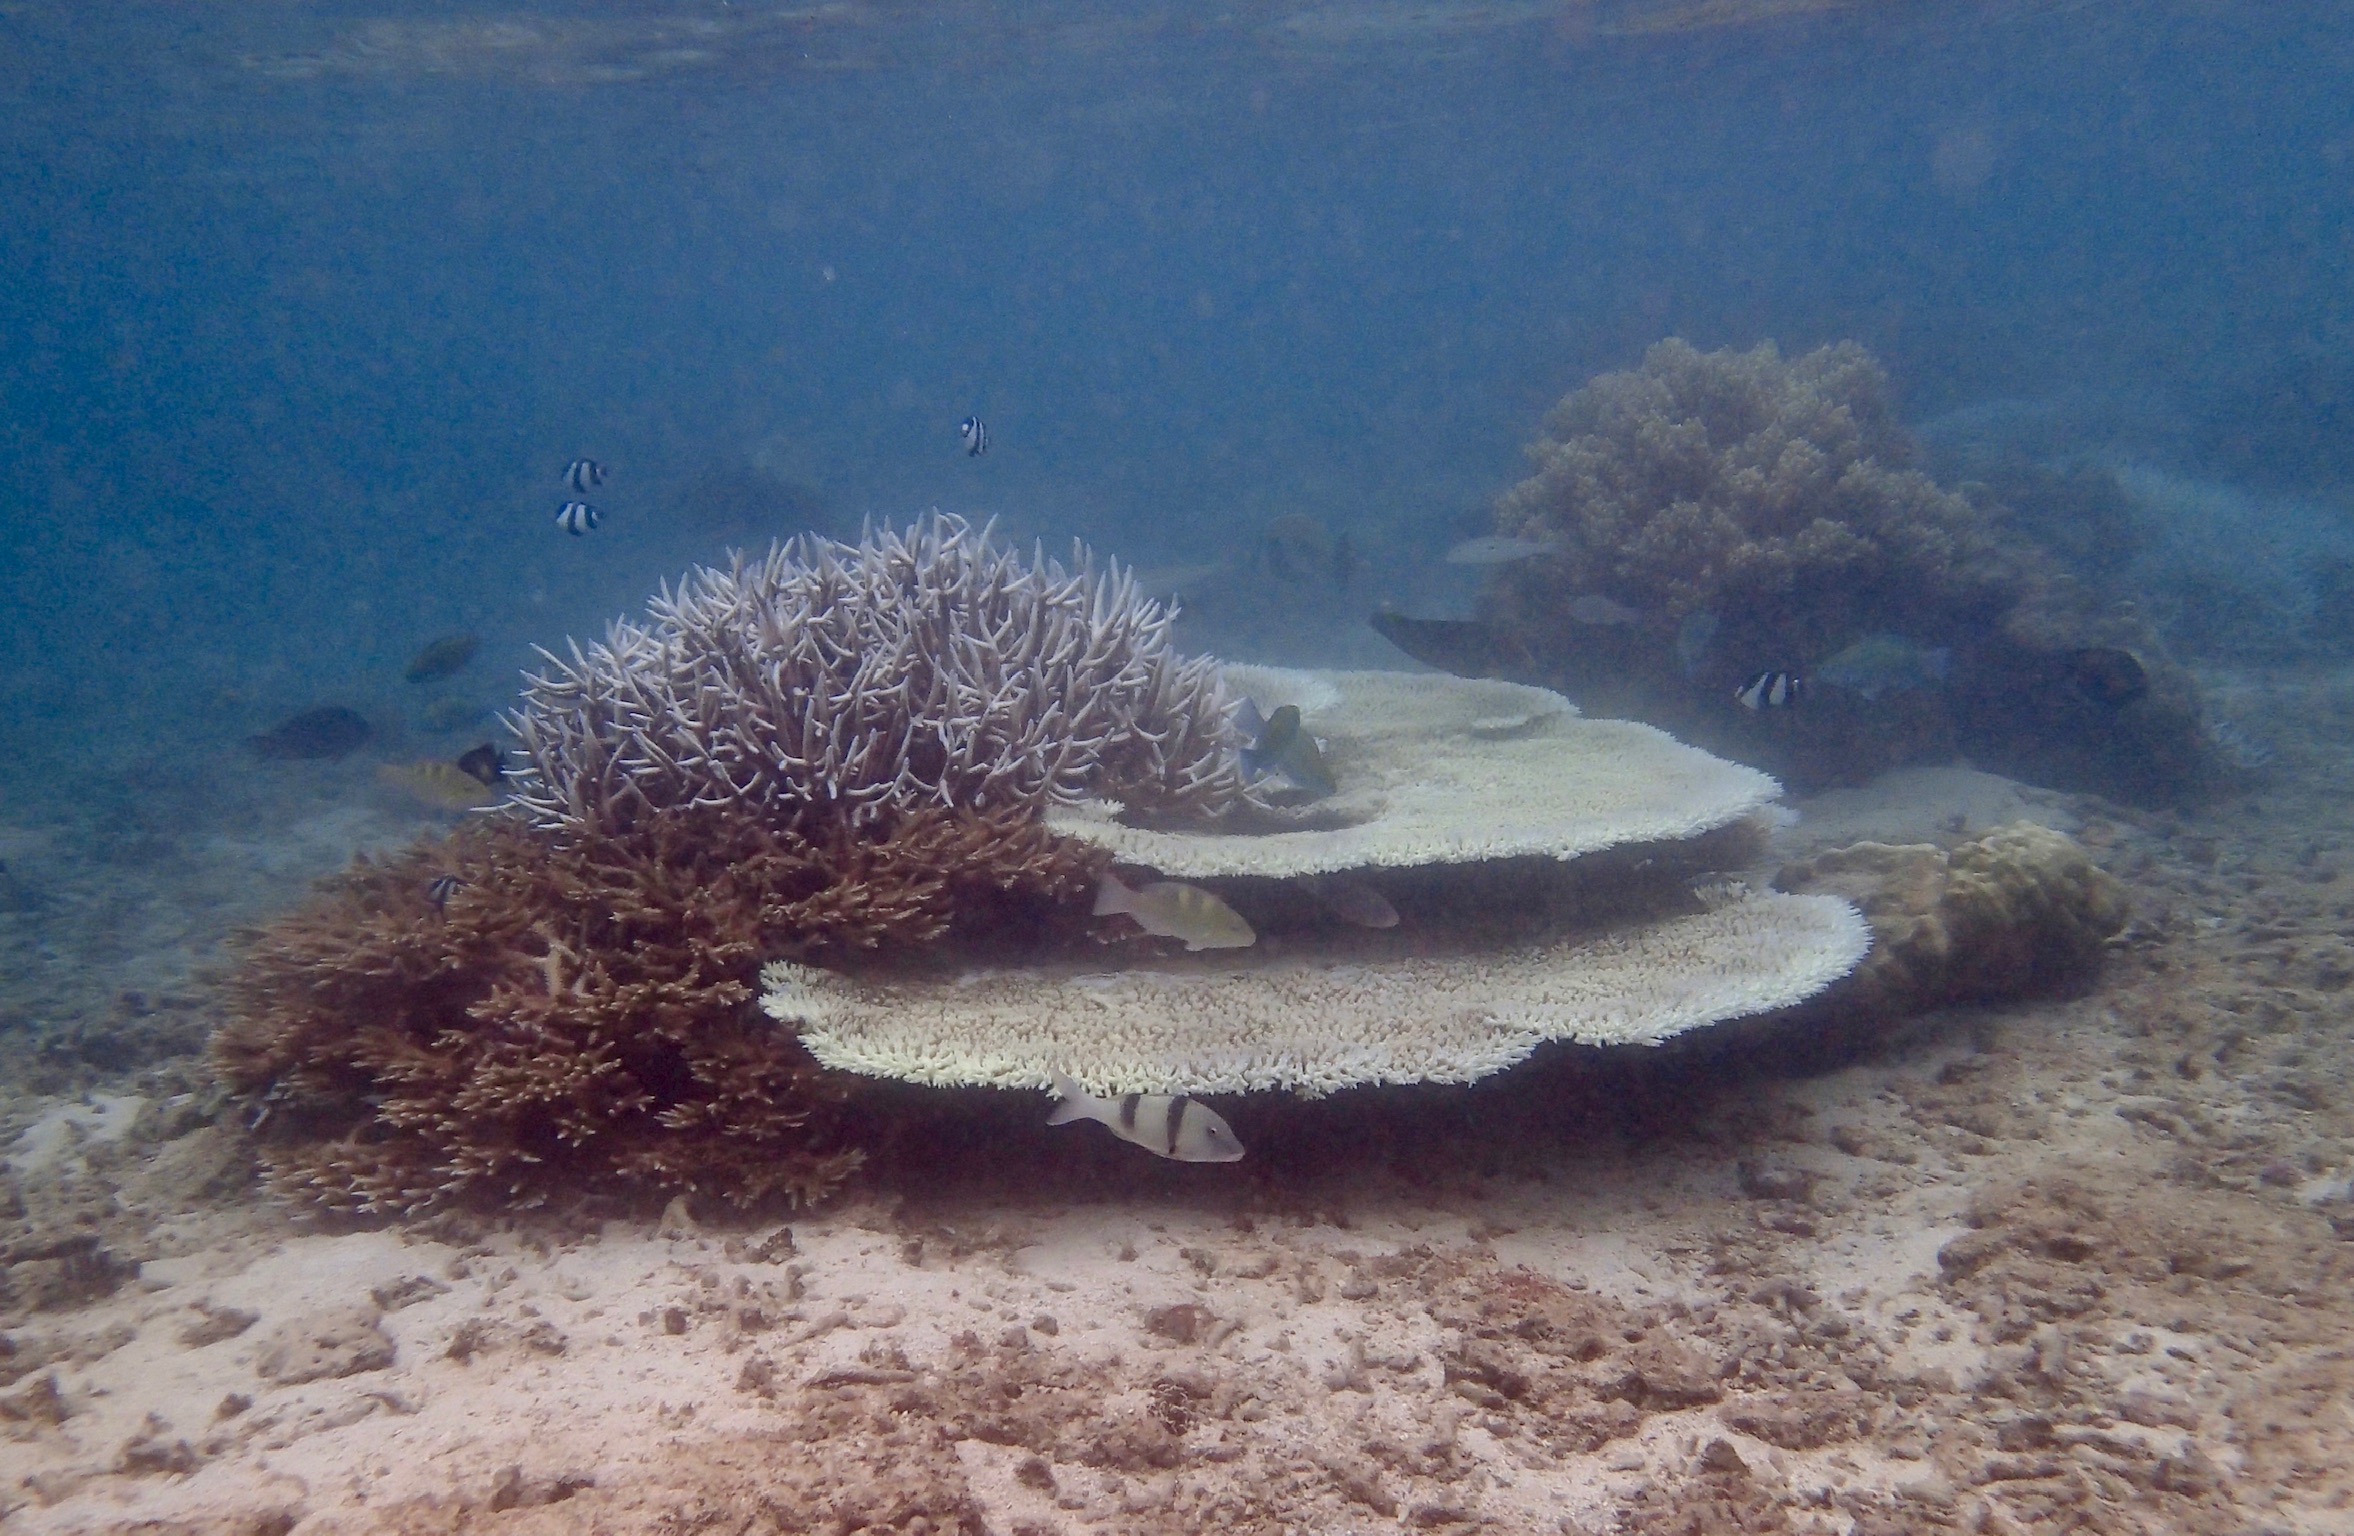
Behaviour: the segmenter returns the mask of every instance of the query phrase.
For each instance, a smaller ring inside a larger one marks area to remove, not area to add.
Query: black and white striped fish
[[[1734,698],[1747,709],[1754,711],[1785,708],[1797,702],[1802,692],[1802,679],[1796,674],[1783,670],[1768,670],[1759,673],[1735,691]]]
[[[584,495],[601,486],[606,476],[605,467],[592,459],[583,457],[572,460],[564,470],[564,482],[576,494]]]
[[[969,416],[960,423],[959,432],[968,456],[977,457],[987,453],[990,440],[987,426],[976,416]]]
[[[596,508],[583,501],[566,501],[555,517],[556,526],[575,537],[583,536],[600,525],[601,515]]]
[[[426,888],[427,898],[437,912],[444,911],[448,902],[465,883],[461,878],[453,874],[443,874],[430,881]]]
[[[1162,1157],[1186,1162],[1232,1162],[1244,1158],[1245,1150],[1221,1116],[1190,1097],[1128,1094],[1116,1100],[1096,1098],[1066,1075],[1053,1073],[1054,1091],[1060,1100],[1047,1124],[1060,1125],[1090,1119],[1106,1125],[1116,1136]]]

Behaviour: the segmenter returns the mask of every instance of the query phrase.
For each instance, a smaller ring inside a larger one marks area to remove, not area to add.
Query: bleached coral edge
[[[1870,946],[1869,932],[1856,909],[1833,897],[1760,894],[1702,913],[1511,952],[1342,963],[1245,961],[1210,967],[1058,975],[1035,971],[978,972],[953,982],[869,984],[781,961],[763,970],[763,1011],[794,1028],[820,1063],[844,1071],[938,1086],[1047,1087],[1058,1070],[1099,1094],[1292,1092],[1312,1096],[1369,1083],[1469,1082],[1515,1065],[1546,1040],[1596,1045],[1656,1044],[1699,1027],[1803,1002],[1852,970]]]

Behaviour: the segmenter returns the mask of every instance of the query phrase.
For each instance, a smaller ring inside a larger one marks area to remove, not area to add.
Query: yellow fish
[[[1095,916],[1122,914],[1129,916],[1149,935],[1181,939],[1188,951],[1215,948],[1249,947],[1257,937],[1248,922],[1218,897],[1198,887],[1171,881],[1158,881],[1133,890],[1108,871],[1101,876],[1094,907]]]
[[[379,781],[427,806],[443,810],[465,810],[489,805],[499,800],[501,792],[450,763],[430,760],[378,766]]]

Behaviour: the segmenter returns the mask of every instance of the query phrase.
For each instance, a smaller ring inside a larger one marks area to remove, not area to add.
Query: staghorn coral
[[[531,1203],[557,1192],[647,1185],[716,1194],[736,1202],[819,1199],[855,1168],[840,1084],[748,1006],[761,959],[781,953],[828,960],[930,944],[961,924],[978,937],[1085,896],[1103,857],[1052,839],[1026,814],[981,815],[932,809],[853,829],[845,819],[802,833],[725,811],[672,812],[622,835],[562,840],[505,821],[487,821],[380,862],[361,860],[297,912],[251,938],[226,987],[231,1019],[214,1038],[213,1062],[228,1087],[254,1104],[260,1151],[279,1192],[350,1213],[410,1212],[477,1195]],[[437,909],[429,887],[442,874],[461,881]]]
[[[861,825],[924,806],[997,811],[1100,796],[1149,810],[1211,815],[1244,802],[1234,732],[1212,662],[1180,657],[1169,645],[1170,612],[1139,595],[1132,576],[1075,548],[1075,572],[1040,557],[1027,566],[962,519],[934,512],[903,535],[885,530],[854,547],[806,536],[727,572],[699,567],[649,605],[651,623],[616,622],[604,641],[531,677],[513,724],[534,766],[516,798],[539,825],[573,835],[616,832],[667,810],[740,806],[779,826],[844,812]]]

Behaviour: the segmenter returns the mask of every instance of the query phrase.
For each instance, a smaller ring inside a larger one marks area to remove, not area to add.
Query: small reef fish
[[[355,711],[337,704],[307,709],[287,718],[267,732],[246,738],[248,747],[265,758],[292,760],[338,760],[366,743],[373,734],[368,722]]]
[[[428,807],[443,810],[465,810],[493,804],[499,797],[499,791],[454,764],[433,760],[379,765],[377,772],[380,781]]]
[[[1570,599],[1564,606],[1564,613],[1575,622],[1592,626],[1610,626],[1631,624],[1640,620],[1642,615],[1639,611],[1597,593],[1585,593]]]
[[[469,750],[456,759],[457,768],[486,787],[497,788],[506,777],[504,754],[491,743],[483,743]]]
[[[416,684],[451,676],[465,667],[477,652],[480,642],[477,636],[462,633],[441,636],[420,649],[407,665],[404,675],[408,682]]]
[[[1533,665],[1525,649],[1483,621],[1417,618],[1384,610],[1369,615],[1369,626],[1412,659],[1457,676],[1472,678],[1497,677],[1508,671]]]
[[[458,696],[444,696],[431,701],[418,713],[418,723],[424,730],[436,733],[453,733],[473,724],[491,711],[481,699]]]
[[[577,495],[585,495],[602,485],[606,477],[605,466],[586,457],[573,459],[564,470],[564,483]]]
[[[1747,709],[1754,711],[1785,708],[1797,702],[1803,690],[1802,678],[1785,670],[1765,670],[1753,677],[1735,691],[1734,698]]]
[[[1262,719],[1254,700],[1245,699],[1236,720],[1252,743],[1241,750],[1240,761],[1246,780],[1253,782],[1279,773],[1295,788],[1315,799],[1336,793],[1337,785],[1324,761],[1315,737],[1303,728],[1301,712],[1296,705],[1284,705]]]
[[[1096,916],[1127,915],[1148,935],[1180,939],[1189,952],[1203,949],[1248,947],[1256,943],[1256,934],[1247,921],[1218,897],[1198,887],[1174,881],[1157,881],[1132,889],[1107,870],[1100,879],[1093,911]]]
[[[596,508],[585,502],[575,500],[565,502],[555,517],[556,526],[574,537],[579,537],[598,527],[601,521],[601,515]]]
[[[1680,672],[1688,680],[1696,680],[1720,624],[1717,614],[1706,610],[1696,610],[1685,617],[1679,625],[1675,636],[1673,648]]]
[[[967,417],[960,423],[958,428],[967,456],[978,457],[987,453],[990,443],[989,432],[984,422],[976,415]]]
[[[465,883],[460,877],[452,874],[444,874],[433,879],[426,887],[426,898],[438,912],[445,912],[447,903]]]
[[[1374,929],[1385,929],[1397,926],[1400,920],[1397,910],[1379,890],[1365,880],[1347,875],[1308,876],[1306,887],[1335,914],[1354,925]]]
[[[1449,549],[1444,558],[1447,563],[1474,566],[1494,566],[1510,564],[1560,553],[1565,546],[1560,540],[1539,540],[1497,535],[1488,535],[1465,540]]]
[[[1216,1163],[1239,1161],[1246,1151],[1223,1118],[1190,1097],[1128,1094],[1114,1101],[1093,1096],[1073,1080],[1058,1072],[1053,1074],[1054,1091],[1060,1101],[1047,1122],[1052,1127],[1089,1119],[1105,1125],[1114,1135],[1161,1157],[1177,1161]]]
[[[1875,701],[1884,692],[1934,688],[1943,685],[1950,667],[1951,651],[1944,648],[1925,648],[1899,636],[1877,633],[1855,641],[1813,669],[1815,679]]]

